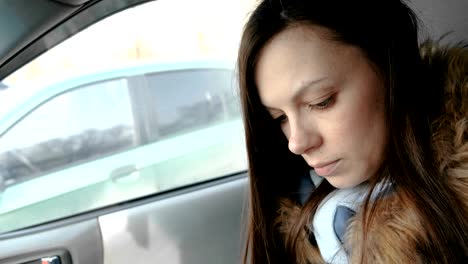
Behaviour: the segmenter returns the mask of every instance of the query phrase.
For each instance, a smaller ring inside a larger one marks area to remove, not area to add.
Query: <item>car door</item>
[[[239,35],[223,32],[228,27],[239,33],[247,4],[234,2],[166,0],[156,1],[0,1],[0,11],[8,12],[10,26],[0,29],[12,40],[4,42],[0,70],[2,81],[7,87],[0,95],[6,99],[0,108],[0,172],[2,180],[0,199],[0,263],[239,263],[241,254],[241,220],[245,189],[246,158],[234,69],[235,53]],[[235,15],[222,23],[212,24],[221,13]],[[180,6],[186,6],[188,10],[180,12]]]

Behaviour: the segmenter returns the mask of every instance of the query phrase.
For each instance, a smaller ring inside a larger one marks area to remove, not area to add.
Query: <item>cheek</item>
[[[380,159],[386,140],[386,127],[384,111],[383,100],[376,92],[377,88],[371,89],[370,88],[364,91],[362,90],[355,93],[350,93],[343,101],[335,117],[336,123],[335,132],[335,136],[339,136],[344,150],[353,157],[374,163],[373,159]]]

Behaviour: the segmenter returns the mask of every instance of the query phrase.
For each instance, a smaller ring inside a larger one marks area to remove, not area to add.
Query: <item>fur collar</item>
[[[430,42],[425,42],[421,48],[421,54],[424,60],[433,70],[442,72],[441,80],[443,80],[444,92],[444,105],[443,114],[432,123],[433,133],[432,139],[440,171],[447,175],[450,185],[459,196],[464,203],[465,211],[468,212],[468,45],[464,46],[460,45],[452,47],[442,47]]]

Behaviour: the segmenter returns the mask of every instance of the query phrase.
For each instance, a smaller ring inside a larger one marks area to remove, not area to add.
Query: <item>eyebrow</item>
[[[303,94],[304,94],[306,90],[310,89],[310,88],[319,84],[327,80],[327,77],[324,77],[319,79],[306,81],[304,82],[296,88],[294,88],[294,94],[292,98],[295,100]],[[279,109],[271,107],[265,106],[264,107],[269,111],[275,111],[279,110]],[[327,89],[323,87],[318,89],[318,91]]]
[[[294,94],[293,98],[295,99],[301,95],[307,90],[312,87],[317,85],[323,82],[328,79],[325,77],[322,78],[308,81],[304,82],[298,87],[294,89]]]

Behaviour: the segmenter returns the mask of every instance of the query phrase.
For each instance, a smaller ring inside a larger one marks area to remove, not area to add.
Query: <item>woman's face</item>
[[[256,83],[262,103],[281,127],[288,140],[289,150],[295,154],[301,155],[310,166],[314,168],[317,174],[324,177],[332,185],[338,188],[347,188],[355,186],[365,181],[374,175],[382,164],[387,140],[384,111],[384,91],[383,82],[359,49],[327,39],[323,29],[309,26],[295,26],[282,31],[266,44],[260,55],[255,74]]]

